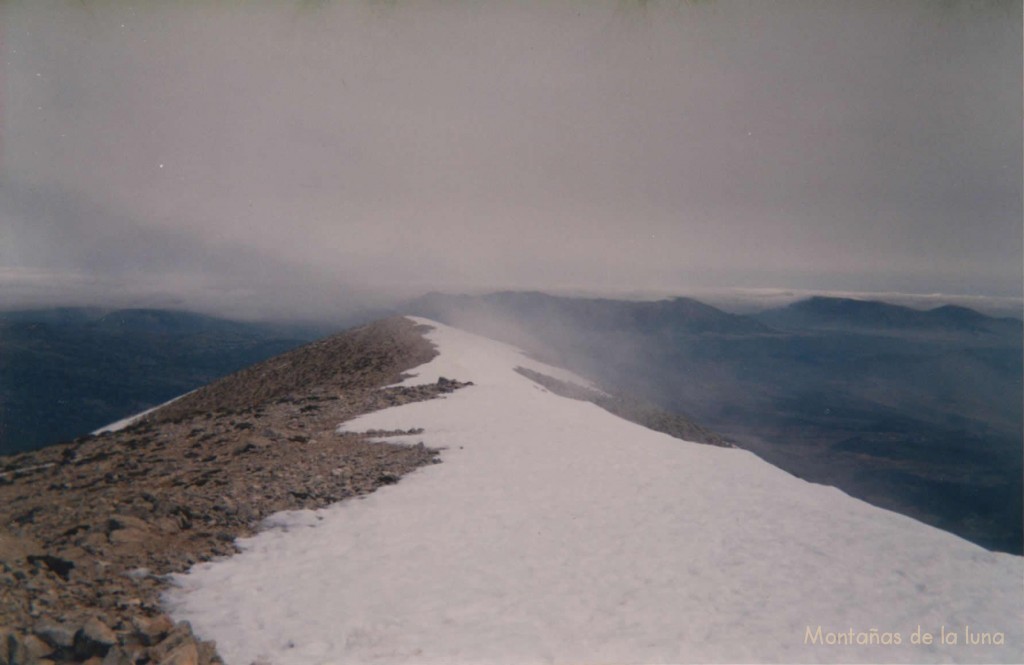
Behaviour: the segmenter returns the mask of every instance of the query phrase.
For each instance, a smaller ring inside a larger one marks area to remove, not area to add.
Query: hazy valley
[[[649,303],[552,297],[537,293],[504,293],[479,297],[431,295],[410,304],[412,311],[508,340],[625,393],[640,396],[670,410],[683,413],[786,470],[811,481],[834,485],[857,497],[930,523],[990,548],[1022,553],[1022,367],[1020,319],[994,319],[963,308],[942,308],[926,312],[875,302],[817,298],[750,316],[732,315],[687,298]]]
[[[259,324],[225,320],[181,311],[157,310],[108,310],[93,308],[67,308],[0,312],[0,456],[75,438],[116,420],[169,400],[219,377],[327,334],[326,326]]]

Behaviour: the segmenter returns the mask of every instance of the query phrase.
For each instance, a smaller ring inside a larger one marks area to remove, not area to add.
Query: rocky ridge
[[[263,518],[279,510],[317,508],[391,484],[416,467],[440,461],[437,452],[422,445],[382,444],[368,440],[379,433],[336,432],[339,424],[361,414],[399,404],[442,396],[467,384],[445,378],[432,385],[392,387],[406,371],[430,360],[437,352],[412,321],[396,317],[316,342],[233,374],[150,413],[123,430],[0,459],[0,665],[48,665],[52,663],[202,665],[221,662],[214,645],[196,639],[187,623],[176,624],[161,610],[160,595],[174,573],[184,572],[195,563],[235,553],[234,539],[254,534]],[[386,434],[415,436],[416,430]]]

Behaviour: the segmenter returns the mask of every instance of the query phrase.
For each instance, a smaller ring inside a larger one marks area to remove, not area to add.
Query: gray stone
[[[196,644],[191,641],[180,644],[158,661],[158,665],[199,665],[199,653]]]
[[[146,521],[136,517],[124,515],[114,515],[109,518],[107,526],[109,531],[112,532],[119,530],[128,529],[148,530],[149,525]]]
[[[140,642],[146,646],[153,646],[163,640],[174,627],[173,622],[165,615],[159,615],[151,618],[139,616],[132,619],[136,634]]]
[[[31,655],[22,635],[12,631],[4,633],[0,633],[3,645],[0,648],[0,665],[30,665],[35,658]]]
[[[133,665],[133,660],[131,657],[125,650],[118,646],[113,646],[102,660],[102,665]]]
[[[14,635],[13,631],[11,631],[4,629],[0,629],[0,665],[10,665],[10,637]]]
[[[163,640],[150,649],[149,656],[154,661],[161,662],[174,651],[184,644],[194,643],[194,639],[190,624],[187,622],[178,622]]]
[[[43,639],[55,649],[71,649],[74,644],[74,639],[76,630],[73,626],[48,620],[44,620],[36,624],[33,629],[36,635]]]
[[[29,656],[30,662],[36,663],[41,659],[52,654],[55,650],[41,638],[33,634],[29,634],[22,639],[22,643]]]

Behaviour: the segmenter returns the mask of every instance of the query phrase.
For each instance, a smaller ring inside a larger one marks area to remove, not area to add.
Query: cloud
[[[86,303],[113,306],[162,306],[190,308],[245,317],[342,317],[355,308],[376,302],[371,292],[352,285],[352,279],[284,262],[271,251],[193,235],[171,227],[149,226],[105,208],[79,195],[6,183],[0,187],[0,218],[7,236],[0,255],[6,265],[0,269],[0,282],[4,285],[0,308]]]
[[[183,283],[226,292],[260,283],[268,294],[251,298],[253,308],[322,308],[335,299],[366,300],[439,288],[667,289],[748,286],[1009,294],[1021,293],[1020,3],[838,2],[514,2],[426,2],[225,3],[19,2],[1,4],[4,60],[0,206],[6,229],[1,265],[61,273],[70,270],[127,285],[147,271],[184,299],[195,297]]]

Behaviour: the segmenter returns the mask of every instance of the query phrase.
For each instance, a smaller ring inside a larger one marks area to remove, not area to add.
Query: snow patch
[[[120,431],[130,426],[149,414],[182,398],[195,391],[189,391],[163,403],[133,415],[109,424],[90,433],[93,435],[99,435],[105,433],[111,433]]]

